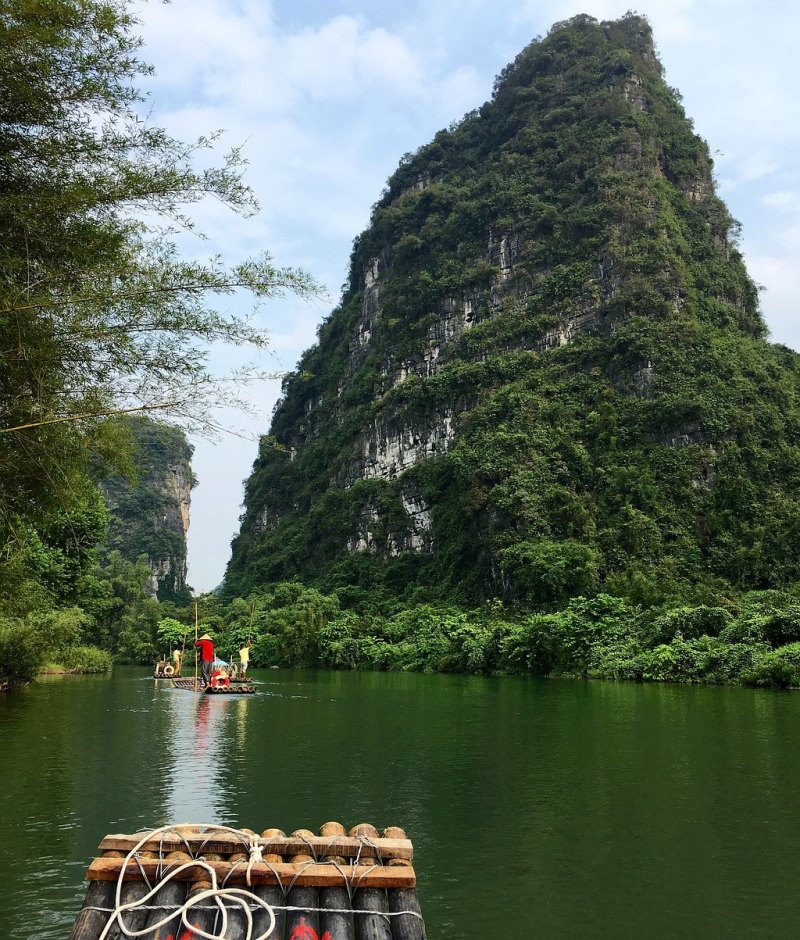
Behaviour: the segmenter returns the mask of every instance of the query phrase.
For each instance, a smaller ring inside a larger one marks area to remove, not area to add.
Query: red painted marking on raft
[[[301,917],[300,922],[294,929],[289,940],[331,940],[331,936],[329,931],[325,931],[321,939],[313,927],[306,924],[304,917]]]
[[[196,936],[193,929],[187,929],[184,934],[180,936],[179,940],[193,940]],[[165,940],[174,940],[174,936],[171,933]],[[199,929],[199,924],[195,923],[194,928]]]

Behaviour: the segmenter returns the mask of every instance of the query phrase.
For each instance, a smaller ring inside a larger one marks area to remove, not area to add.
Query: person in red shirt
[[[214,647],[212,639],[208,634],[205,634],[196,641],[194,645],[200,649],[200,656],[203,682],[205,686],[210,685],[215,655]]]

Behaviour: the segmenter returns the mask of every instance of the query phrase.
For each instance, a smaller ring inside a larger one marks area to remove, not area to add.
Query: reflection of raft
[[[175,678],[173,682],[173,688],[191,691],[197,691],[205,694],[214,695],[224,695],[257,694],[257,689],[255,685],[241,682],[231,682],[225,686],[221,684],[216,687],[209,687],[204,689],[199,679],[196,686],[194,678],[191,677]]]
[[[325,823],[318,836],[303,828],[287,836],[278,829],[267,829],[259,836],[250,830],[234,830],[220,826],[182,826],[133,835],[108,835],[100,844],[101,853],[88,870],[89,887],[69,940],[97,940],[108,926],[108,936],[120,936],[118,907],[127,905],[131,908],[123,915],[125,927],[143,937],[184,936],[186,922],[214,937],[268,937],[272,940],[327,938],[331,940],[425,940],[426,934],[416,893],[416,877],[412,865],[413,847],[402,829],[391,827],[380,836],[373,826],[361,824],[347,834],[339,823]],[[245,904],[252,914],[253,931],[247,934]],[[227,927],[219,907],[227,911]],[[210,895],[219,893],[220,906]],[[188,921],[181,922],[182,910]]]

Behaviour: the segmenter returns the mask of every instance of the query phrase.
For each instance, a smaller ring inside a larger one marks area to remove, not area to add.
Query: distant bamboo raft
[[[197,691],[205,694],[214,695],[254,694],[258,691],[256,686],[250,683],[238,681],[231,681],[229,685],[222,685],[215,688],[210,686],[204,688],[201,680],[196,680],[191,677],[177,678],[173,680],[173,687],[187,691]]]
[[[68,940],[117,940],[135,934],[148,940],[194,940],[196,929],[221,940],[425,940],[426,934],[416,892],[416,876],[412,865],[413,847],[402,829],[392,826],[379,835],[375,827],[363,823],[347,832],[339,823],[325,823],[317,835],[303,828],[287,836],[279,829],[266,829],[260,836],[249,829],[235,830],[225,826],[182,825],[129,835],[107,835],[100,844],[101,855],[92,862],[86,876],[89,885],[83,905]]]

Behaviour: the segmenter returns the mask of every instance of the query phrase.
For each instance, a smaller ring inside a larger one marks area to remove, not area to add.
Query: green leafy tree
[[[211,300],[245,289],[261,301],[288,290],[306,296],[316,287],[304,272],[275,266],[267,254],[227,268],[217,259],[190,262],[180,257],[173,237],[178,228],[193,229],[190,207],[204,199],[217,199],[244,215],[256,209],[252,194],[241,179],[242,155],[234,148],[217,167],[196,170],[197,159],[217,144],[216,134],[185,144],[141,116],[138,81],[151,70],[140,58],[135,16],[127,0],[21,0],[0,10],[0,566],[24,549],[29,528],[41,535],[57,516],[72,518],[92,476],[88,456],[113,452],[102,417],[128,411],[149,411],[198,429],[213,429],[212,407],[221,402],[241,404],[241,383],[258,373],[215,375],[208,366],[208,345],[219,342],[263,348],[267,337],[250,320],[213,308]]]

